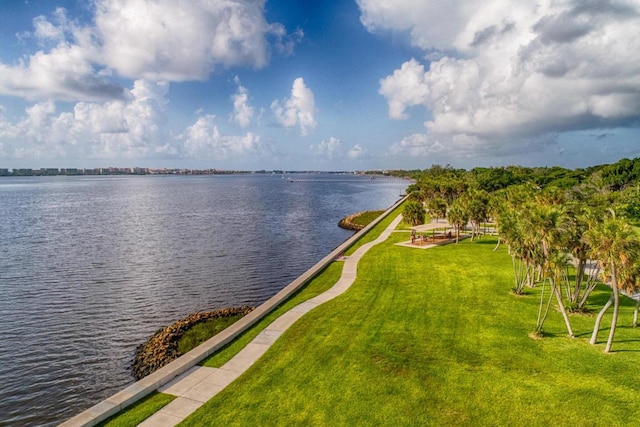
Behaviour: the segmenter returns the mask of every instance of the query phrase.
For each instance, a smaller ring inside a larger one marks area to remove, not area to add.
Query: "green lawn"
[[[155,392],[136,403],[130,407],[103,422],[98,425],[100,427],[132,427],[136,426],[150,416],[175,399],[175,396]]]
[[[535,327],[539,288],[519,297],[512,294],[511,262],[504,247],[494,253],[494,238],[425,250],[393,246],[393,242],[406,241],[406,233],[394,233],[388,241],[371,249],[359,264],[357,283],[346,293],[305,315],[248,371],[180,425],[304,425],[331,426],[496,425],[634,425],[638,421],[640,382],[635,378],[640,357],[640,331],[630,328],[633,304],[627,300],[622,310],[613,354],[602,353],[608,330],[602,330],[597,347],[587,344],[594,317],[573,315],[571,319],[577,339],[568,339],[560,313],[552,309],[545,327],[545,339],[535,341],[527,336]],[[608,290],[601,289],[593,295],[594,302],[606,300]],[[373,239],[391,218],[366,237]],[[602,323],[608,327],[609,316]]]
[[[222,349],[203,361],[200,365],[211,367],[220,367],[234,356],[256,337],[257,335],[282,314],[301,303],[318,295],[329,289],[339,280],[342,270],[343,262],[333,262],[326,267],[321,273],[306,284],[286,301],[276,308],[275,310],[242,334],[236,339]]]
[[[179,354],[184,354],[206,341],[210,338],[219,333],[243,317],[242,313],[230,316],[218,318],[212,318],[200,323],[194,325],[185,332],[178,342],[178,350]]]
[[[384,213],[384,210],[377,210],[375,211],[367,211],[362,213],[358,215],[352,219],[352,223],[359,225],[363,227],[367,226],[369,224],[383,213]]]

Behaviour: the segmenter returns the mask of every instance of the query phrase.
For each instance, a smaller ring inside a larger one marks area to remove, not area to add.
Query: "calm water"
[[[135,347],[161,327],[192,312],[246,304],[258,306],[352,235],[336,226],[340,218],[357,211],[388,208],[404,191],[407,182],[390,183],[340,177],[339,182],[309,182],[291,183],[277,175],[227,176],[28,177],[0,179],[0,425],[56,425],[133,382],[128,369]]]

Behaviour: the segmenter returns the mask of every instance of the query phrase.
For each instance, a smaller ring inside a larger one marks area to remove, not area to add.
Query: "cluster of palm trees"
[[[569,336],[574,337],[568,312],[584,310],[590,294],[597,286],[597,279],[601,279],[611,287],[613,295],[597,316],[590,344],[595,344],[603,315],[613,305],[613,313],[611,327],[605,350],[611,352],[618,317],[620,289],[630,293],[640,288],[640,240],[638,235],[624,219],[617,218],[614,209],[597,202],[603,200],[596,197],[580,197],[576,194],[571,195],[556,188],[539,189],[528,185],[518,185],[496,192],[493,201],[493,211],[499,227],[501,240],[508,246],[514,269],[514,292],[522,293],[525,286],[533,287],[541,282],[542,288],[535,335],[543,335],[543,326],[554,297],[563,316]],[[638,303],[636,305],[635,327],[637,323]],[[545,297],[545,290],[548,285],[549,292]]]
[[[481,224],[490,218],[494,220],[499,231],[500,241],[507,245],[514,269],[514,292],[521,295],[526,287],[541,286],[539,309],[533,336],[542,336],[544,324],[554,299],[562,314],[569,336],[574,337],[569,314],[586,311],[590,294],[601,280],[612,288],[612,296],[596,317],[591,343],[596,343],[601,321],[605,313],[613,306],[612,322],[605,350],[610,353],[616,329],[620,301],[619,290],[631,293],[640,289],[640,237],[623,217],[616,217],[614,198],[593,188],[587,191],[571,191],[551,186],[544,188],[536,184],[516,184],[490,193],[462,176],[450,173],[435,177],[429,176],[408,190],[411,196],[404,212],[405,221],[413,225],[424,223],[426,209],[433,218],[445,217],[456,229],[456,238],[470,223],[472,239],[479,233]],[[634,326],[637,325],[639,301],[634,312]]]

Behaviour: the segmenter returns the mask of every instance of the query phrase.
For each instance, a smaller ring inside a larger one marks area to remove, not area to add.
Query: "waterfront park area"
[[[401,226],[384,242],[371,248],[359,262],[356,281],[343,295],[312,310],[290,327],[250,369],[180,424],[187,426],[214,425],[475,425],[634,425],[638,419],[640,384],[635,375],[640,359],[640,330],[632,327],[634,301],[622,297],[613,353],[604,352],[611,316],[605,315],[597,345],[589,344],[595,316],[611,295],[611,288],[601,284],[592,292],[587,305],[588,313],[570,315],[575,338],[569,338],[561,313],[552,302],[542,337],[533,337],[542,286],[528,288],[519,296],[513,292],[513,266],[504,244],[494,251],[498,237],[487,236],[422,250],[396,244],[408,241],[409,229]],[[279,315],[294,306],[334,286],[340,275],[343,263],[335,261],[293,297],[226,348],[203,363],[207,366],[220,367]],[[113,420],[111,425],[135,425],[154,404],[162,405],[163,395],[157,394]],[[363,237],[344,255],[348,256],[362,243],[375,239],[402,210],[398,209]]]

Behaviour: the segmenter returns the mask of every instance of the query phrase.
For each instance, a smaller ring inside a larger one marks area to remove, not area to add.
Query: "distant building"
[[[40,175],[47,176],[55,176],[59,174],[59,169],[57,168],[41,168],[40,171]]]

